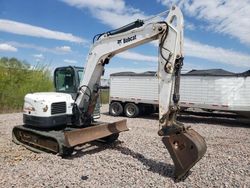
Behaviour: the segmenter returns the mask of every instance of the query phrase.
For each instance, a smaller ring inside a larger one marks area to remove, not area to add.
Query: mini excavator
[[[30,93],[25,96],[23,119],[24,124],[14,127],[12,133],[14,142],[23,145],[29,149],[39,152],[43,151],[63,155],[70,155],[73,151],[74,147],[95,140],[101,139],[109,143],[115,142],[121,132],[128,131],[126,120],[110,123],[100,122],[93,120],[93,114],[98,98],[100,90],[100,79],[104,71],[104,66],[109,63],[110,59],[117,54],[134,47],[157,40],[159,48],[158,62],[159,106],[159,129],[158,133],[170,154],[175,166],[175,170],[174,174],[176,179],[180,179],[204,156],[207,147],[204,138],[191,128],[185,126],[175,119],[179,109],[178,103],[180,98],[179,91],[181,70],[184,58],[183,51],[183,16],[181,11],[177,6],[172,6],[170,10],[146,20],[138,20],[122,27],[118,29],[99,34],[94,37],[92,46],[88,55],[87,62],[83,77],[79,82],[78,90],[74,99],[69,93],[57,92],[50,92]],[[164,14],[168,16],[160,21],[156,21],[155,17],[162,18]],[[70,84],[64,87],[69,88]]]

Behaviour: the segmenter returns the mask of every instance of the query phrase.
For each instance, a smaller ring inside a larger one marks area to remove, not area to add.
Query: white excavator
[[[115,30],[96,35],[93,40],[93,44],[88,55],[87,62],[83,77],[75,97],[67,93],[59,92],[44,92],[27,94],[25,97],[23,118],[24,124],[13,128],[13,142],[23,145],[29,149],[39,152],[43,151],[47,152],[56,153],[60,155],[68,155],[72,153],[75,146],[81,145],[88,142],[100,139],[109,143],[114,142],[118,137],[120,132],[127,131],[126,120],[123,120],[111,123],[100,122],[93,120],[93,113],[98,99],[100,87],[100,79],[104,71],[104,67],[112,57],[119,53],[134,47],[157,40],[159,45],[158,68],[159,90],[159,129],[158,133],[169,152],[173,160],[175,167],[175,171],[174,175],[176,179],[182,178],[204,155],[206,151],[206,144],[202,136],[189,127],[186,127],[175,119],[179,109],[178,102],[180,97],[179,94],[180,74],[184,59],[183,50],[183,16],[181,11],[177,6],[172,6],[170,10],[156,16],[161,19],[164,14],[168,16],[161,21],[156,21],[155,17],[145,20],[138,20]],[[70,83],[66,83],[63,89],[67,89],[71,87]]]

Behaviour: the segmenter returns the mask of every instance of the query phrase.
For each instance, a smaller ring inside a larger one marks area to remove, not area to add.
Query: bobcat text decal
[[[136,35],[129,37],[118,40],[117,39],[117,44],[119,44],[126,43],[131,41],[136,40]]]

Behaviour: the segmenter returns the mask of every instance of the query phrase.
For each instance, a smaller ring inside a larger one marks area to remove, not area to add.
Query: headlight
[[[29,111],[35,111],[35,108],[33,107],[24,107],[23,110],[24,112]]]
[[[43,112],[47,112],[48,108],[47,104],[43,109]]]

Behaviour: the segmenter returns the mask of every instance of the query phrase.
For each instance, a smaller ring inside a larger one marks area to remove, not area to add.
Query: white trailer
[[[233,73],[219,69],[212,69],[208,70],[194,70],[182,75],[181,77],[180,94],[180,101],[179,103],[181,108],[198,108],[210,111],[221,111],[234,112],[245,116],[250,117],[250,71],[238,74]],[[147,72],[138,74],[131,72],[122,72],[120,73],[115,73],[110,75],[110,109],[109,111],[111,115],[118,116],[124,114],[129,117],[136,117],[140,112],[147,113],[156,112],[158,108],[158,80],[155,72]]]

